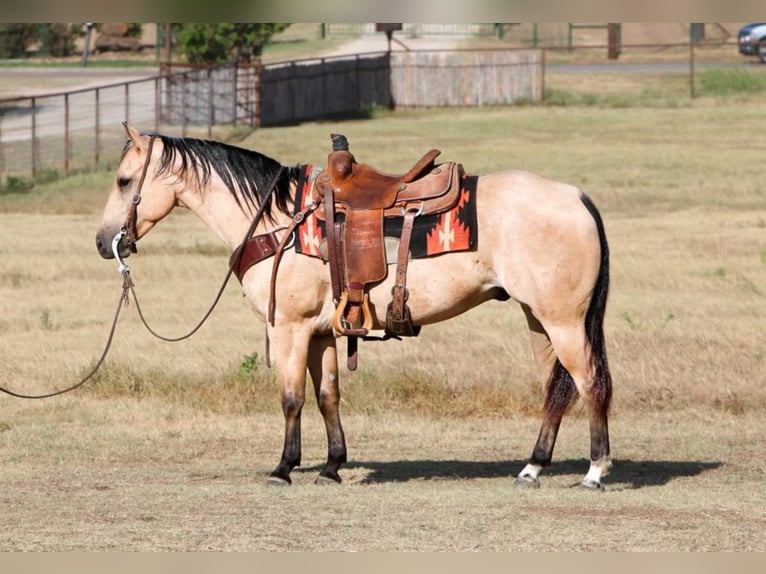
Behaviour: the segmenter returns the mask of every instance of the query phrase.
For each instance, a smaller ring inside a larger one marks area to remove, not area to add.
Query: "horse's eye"
[[[125,188],[129,185],[131,180],[128,178],[120,177],[117,182],[119,187],[124,189]]]

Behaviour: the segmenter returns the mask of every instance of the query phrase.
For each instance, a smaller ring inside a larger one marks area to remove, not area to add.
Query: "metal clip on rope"
[[[127,232],[125,228],[122,228],[119,233],[116,234],[112,240],[112,251],[116,260],[119,264],[119,272],[124,276],[130,273],[130,267],[124,262],[119,253],[119,244],[122,239],[126,236]]]

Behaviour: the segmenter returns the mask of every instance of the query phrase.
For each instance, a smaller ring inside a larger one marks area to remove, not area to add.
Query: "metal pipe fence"
[[[375,107],[422,107],[503,104],[519,99],[534,101],[542,98],[543,59],[538,51],[530,56],[530,50],[458,51],[445,54],[409,52],[405,54],[383,52],[288,62],[268,65],[180,66],[161,67],[159,76],[110,85],[30,97],[0,100],[0,188],[8,177],[44,177],[50,172],[90,169],[117,160],[126,138],[120,124],[127,120],[141,129],[185,136],[190,125],[211,132],[213,125],[238,124],[253,126],[277,125],[354,113]]]
[[[30,175],[34,178],[47,170],[62,169],[66,171],[100,163],[106,146],[114,146],[111,134],[119,134],[119,123],[126,120],[156,128],[158,124],[157,110],[160,77],[31,97],[0,100],[0,175]]]
[[[46,172],[90,169],[117,158],[125,140],[121,122],[128,121],[145,130],[162,131],[171,135],[185,135],[189,126],[207,128],[209,135],[213,125],[236,123],[256,124],[254,96],[242,97],[243,92],[254,92],[256,68],[230,65],[185,70],[181,72],[164,73],[154,77],[78,90],[0,100],[0,185],[5,177],[45,177]]]

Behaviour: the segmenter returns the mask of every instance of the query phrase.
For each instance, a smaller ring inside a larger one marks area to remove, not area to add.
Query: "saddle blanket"
[[[478,236],[476,217],[476,186],[478,177],[465,175],[462,180],[460,197],[457,204],[450,210],[436,215],[416,217],[413,229],[410,248],[411,258],[423,258],[454,251],[475,250]],[[322,257],[321,245],[325,237],[325,224],[312,212],[298,228],[295,246],[297,252],[316,257]],[[296,192],[295,205],[296,213],[312,204],[312,184],[323,168],[305,164],[301,173]],[[384,219],[384,237],[398,238],[401,236],[403,218],[395,217]]]

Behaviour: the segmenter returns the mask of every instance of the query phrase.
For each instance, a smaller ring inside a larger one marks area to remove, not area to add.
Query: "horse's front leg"
[[[280,387],[280,398],[285,421],[285,435],[283,451],[279,464],[269,477],[269,483],[277,485],[291,485],[290,472],[301,463],[301,414],[305,399],[305,388],[309,335],[302,335],[291,329],[273,329],[270,335],[272,354],[277,370]]]
[[[333,335],[316,335],[309,344],[308,363],[309,372],[311,376],[319,408],[324,420],[328,439],[328,456],[327,461],[316,480],[317,484],[328,483],[341,483],[341,478],[338,473],[339,467],[348,460],[344,433],[342,428],[339,409],[340,395],[339,388],[336,340]]]

